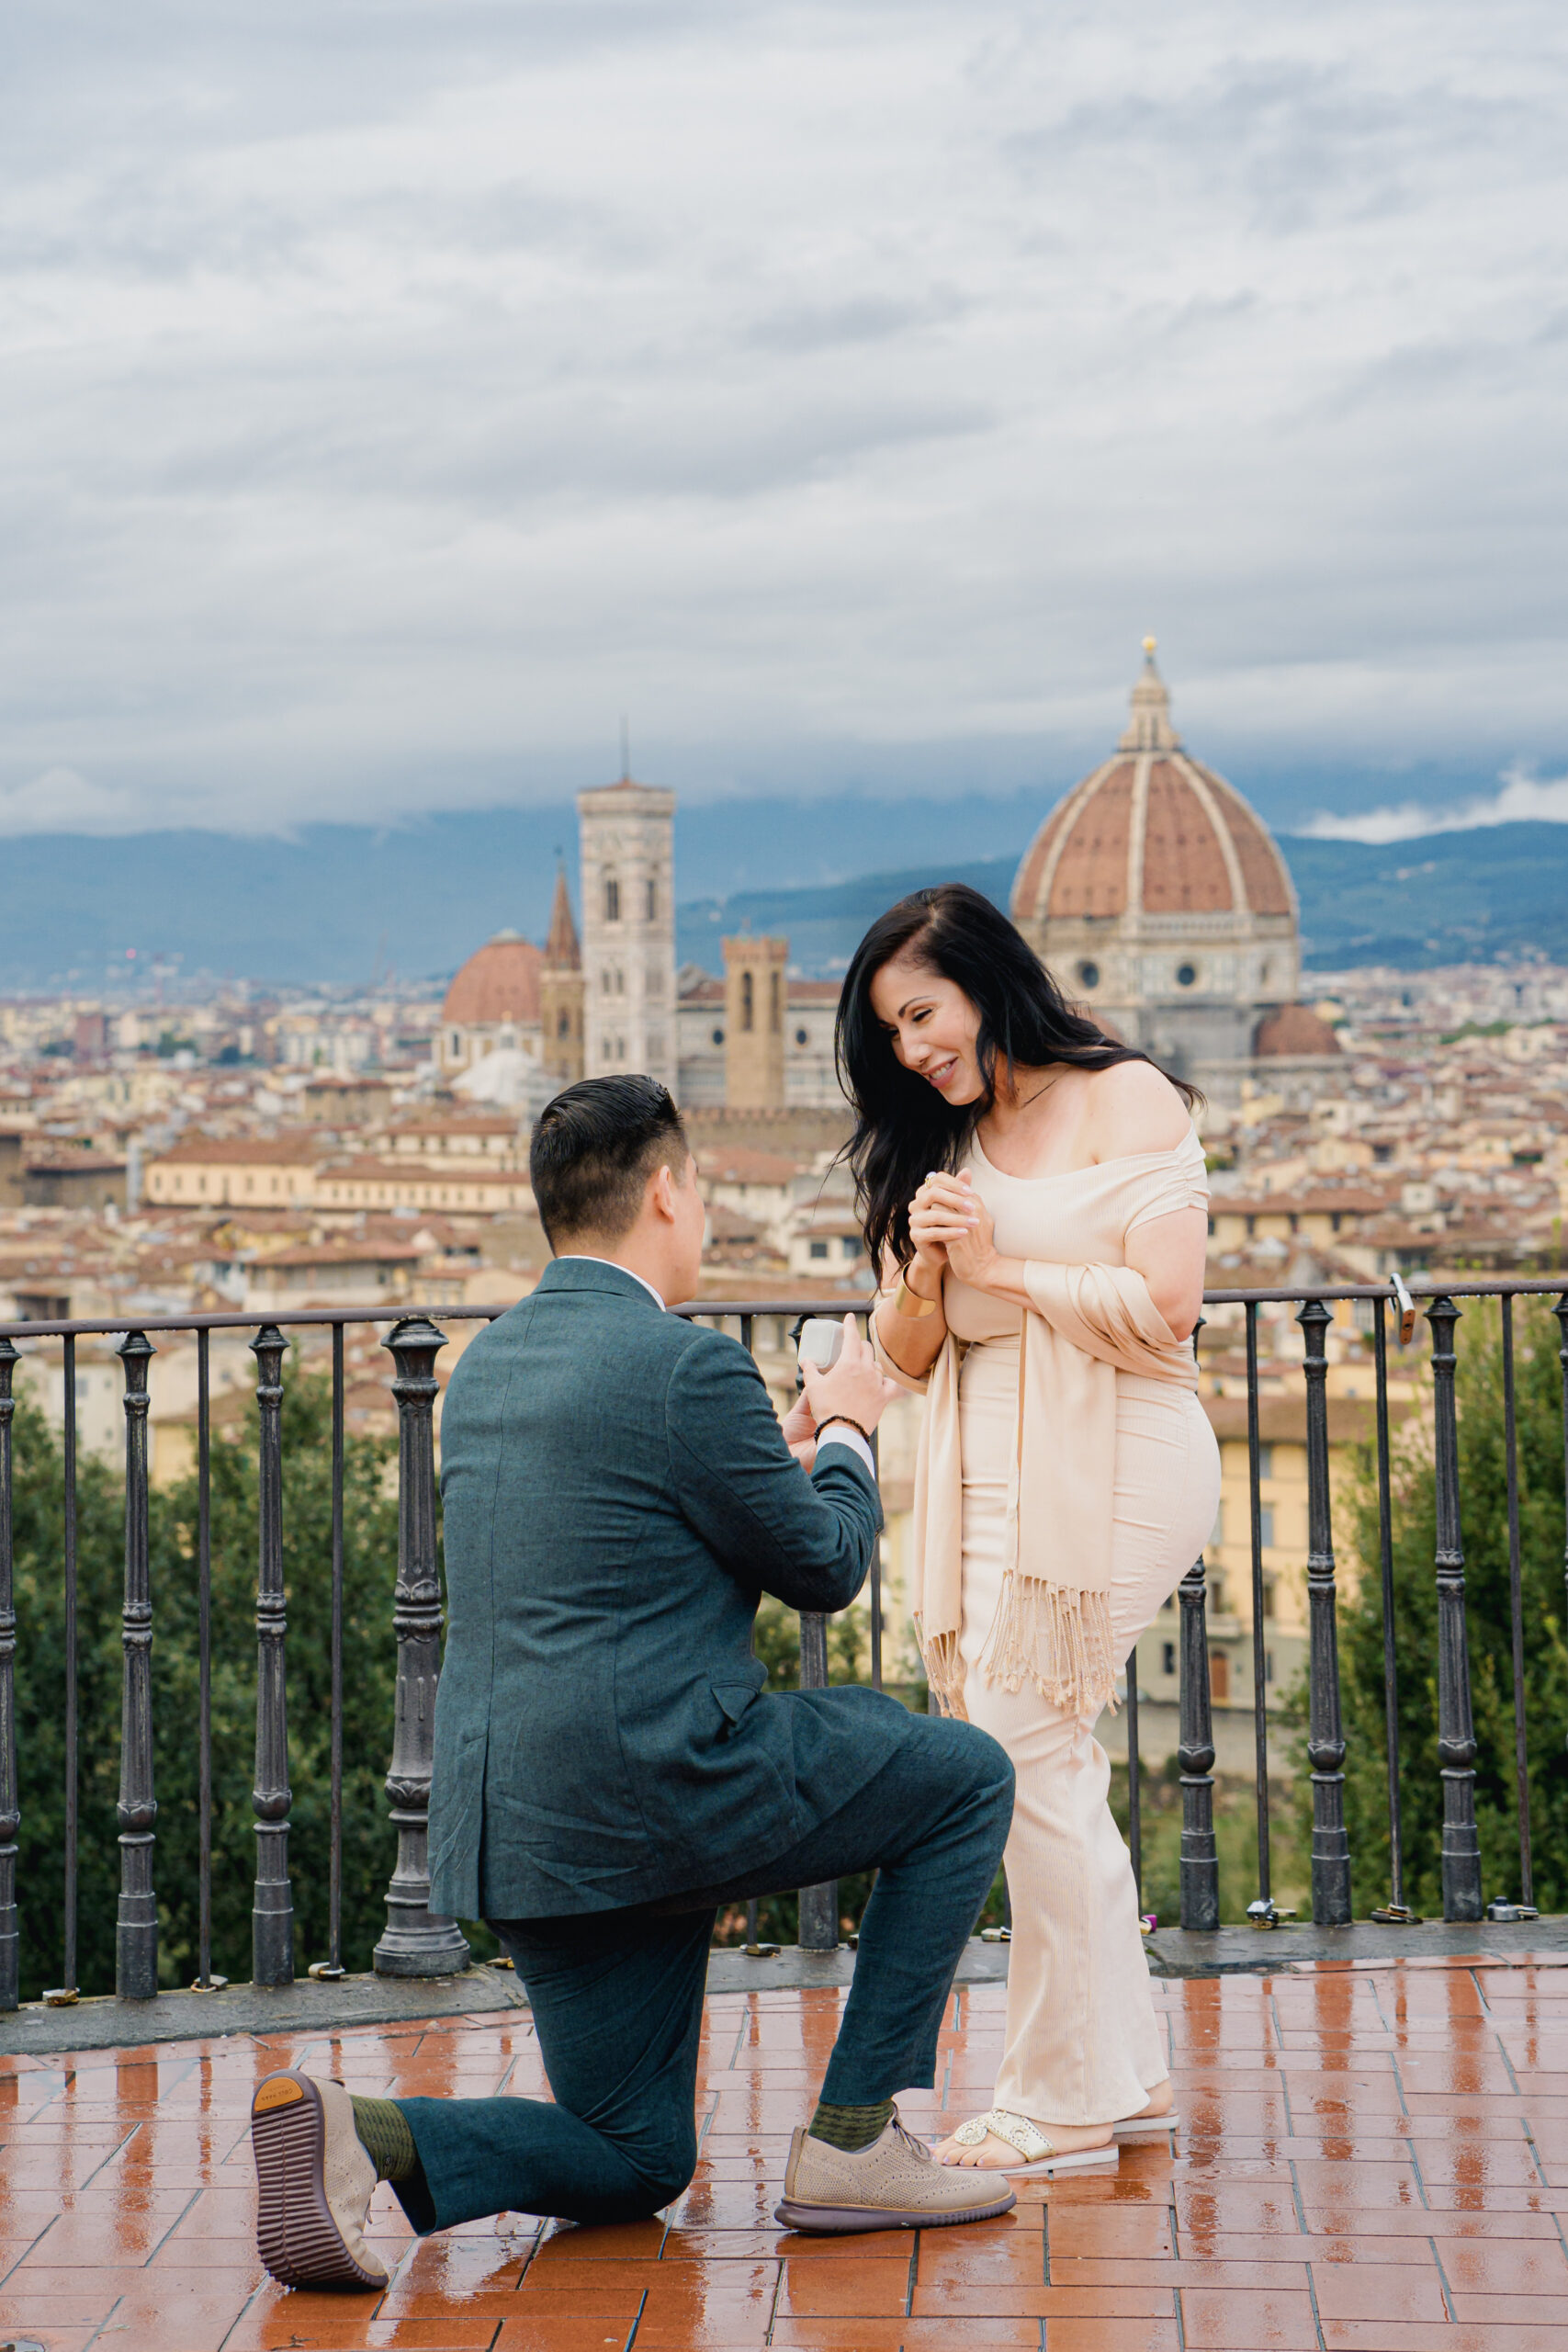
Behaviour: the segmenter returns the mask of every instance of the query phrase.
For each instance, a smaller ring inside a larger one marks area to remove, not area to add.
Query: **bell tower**
[[[617,784],[579,793],[582,923],[581,958],[584,1074],[591,1077],[626,1071],[647,1072],[674,1092],[677,1081],[673,871],[673,791],[640,785],[625,775]]]
[[[783,1108],[785,1100],[784,1042],[789,943],[785,938],[739,936],[723,939],[726,971],[726,1105],[733,1109]]]

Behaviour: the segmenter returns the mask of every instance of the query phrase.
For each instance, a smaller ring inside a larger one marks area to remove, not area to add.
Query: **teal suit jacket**
[[[783,1852],[852,1798],[895,1755],[913,1723],[900,1704],[863,1689],[763,1694],[766,1670],[751,1651],[752,1621],[764,1590],[799,1610],[840,1611],[862,1588],[882,1521],[875,1482],[850,1448],[825,1444],[810,1477],[789,1453],[761,1374],[736,1340],[664,1312],[633,1275],[592,1261],[563,1259],[550,1264],[535,1292],[474,1340],[454,1370],[442,1411],[442,1465],[448,1628],[436,1707],[430,1826],[432,1909],[451,1916],[511,1919],[602,1911],[720,1883]]]

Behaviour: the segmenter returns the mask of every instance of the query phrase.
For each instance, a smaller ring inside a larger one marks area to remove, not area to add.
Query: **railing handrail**
[[[128,1331],[254,1329],[265,1323],[285,1326],[332,1326],[391,1324],[422,1318],[438,1322],[466,1319],[495,1320],[520,1301],[475,1305],[432,1305],[410,1301],[367,1307],[260,1307],[225,1312],[196,1311],[174,1315],[118,1314],[112,1317],[0,1322],[0,1340],[125,1335]],[[791,1316],[813,1310],[863,1314],[874,1303],[874,1294],[867,1292],[825,1298],[818,1293],[750,1298],[700,1298],[680,1302],[670,1310],[681,1316]],[[1203,1306],[1390,1300],[1392,1284],[1386,1282],[1351,1284],[1306,1283],[1282,1288],[1215,1288],[1203,1293]],[[1472,1278],[1459,1280],[1414,1275],[1406,1281],[1411,1295],[1422,1298],[1568,1295],[1567,1270],[1547,1276]]]

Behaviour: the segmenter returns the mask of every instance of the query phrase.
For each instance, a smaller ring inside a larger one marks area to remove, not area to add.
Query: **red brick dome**
[[[1149,915],[1214,914],[1294,917],[1297,905],[1287,867],[1268,829],[1232,786],[1185,753],[1170,725],[1168,693],[1155,666],[1151,647],[1132,697],[1132,720],[1115,753],[1057,804],[1034,839],[1020,867],[1012,898],[1013,919],[1030,933],[1055,920]]]
[[[1315,1013],[1302,1004],[1290,1004],[1258,1023],[1252,1049],[1258,1057],[1329,1055],[1340,1055],[1342,1048],[1336,1032]]]
[[[536,1024],[539,1019],[542,955],[536,947],[513,931],[498,933],[466,961],[448,988],[443,1008],[443,1023],[458,1026],[478,1027],[511,1022],[525,1025]]]

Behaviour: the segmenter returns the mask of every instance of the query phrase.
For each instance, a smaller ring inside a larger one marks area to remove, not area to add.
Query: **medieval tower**
[[[615,785],[579,793],[582,946],[583,1069],[590,1078],[624,1071],[647,1072],[674,1091],[678,1081],[673,876],[673,791],[642,786],[625,776]]]
[[[726,971],[726,1102],[734,1109],[784,1108],[785,1099],[785,1023],[789,944],[787,939],[743,935],[725,938],[722,943]]]

